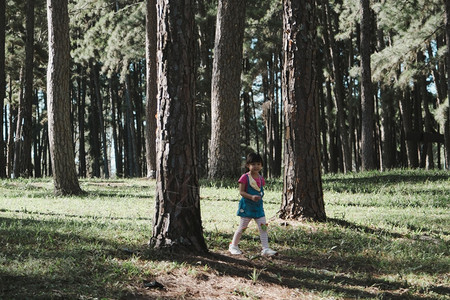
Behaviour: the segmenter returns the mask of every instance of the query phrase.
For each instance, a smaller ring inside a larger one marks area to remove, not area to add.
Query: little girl
[[[246,165],[249,172],[242,175],[238,182],[241,197],[237,214],[240,218],[240,224],[234,235],[233,239],[229,247],[229,252],[234,255],[242,254],[242,253],[238,246],[240,240],[243,233],[252,219],[254,219],[258,226],[260,234],[260,238],[262,245],[261,255],[268,256],[276,255],[277,252],[269,248],[266,219],[263,207],[263,197],[264,193],[263,188],[265,184],[264,178],[259,173],[263,166],[263,161],[260,155],[255,153],[252,153],[247,156]]]

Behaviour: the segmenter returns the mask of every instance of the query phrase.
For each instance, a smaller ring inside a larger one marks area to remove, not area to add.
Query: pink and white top
[[[244,173],[240,178],[238,181],[238,183],[241,183],[245,185],[245,190],[247,190],[248,184],[248,179],[247,175],[250,176],[251,176],[250,174],[246,173]],[[260,175],[258,178],[254,179],[259,187],[263,186],[265,185],[265,181],[263,177]]]

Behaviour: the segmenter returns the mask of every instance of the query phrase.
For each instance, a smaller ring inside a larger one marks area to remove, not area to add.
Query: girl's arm
[[[261,196],[259,195],[252,195],[246,192],[245,185],[244,183],[239,183],[239,187],[240,195],[245,198],[256,202],[260,200],[261,198]]]

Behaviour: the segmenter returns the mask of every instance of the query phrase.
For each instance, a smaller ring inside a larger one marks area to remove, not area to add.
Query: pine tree
[[[66,125],[70,123],[69,71],[70,55],[69,20],[67,4],[67,0],[47,0],[49,44],[49,59],[47,72],[48,112],[49,141],[53,173],[54,184],[56,193],[64,195],[71,194],[79,194],[82,192],[77,179],[72,140],[71,127]]]
[[[5,45],[6,23],[6,0],[0,0],[0,120],[2,120],[1,124],[3,124],[4,114],[4,100],[6,96],[6,85],[5,62]],[[0,131],[0,178],[6,178],[6,173],[5,144],[3,132],[3,125]]]
[[[286,121],[284,163],[284,186],[280,214],[281,218],[297,219],[308,218],[321,221],[326,220],[321,177],[319,130],[319,103],[317,95],[316,66],[315,61],[316,27],[315,0],[287,0],[284,5],[283,46],[284,54],[283,81],[283,89],[284,112]]]
[[[150,245],[156,248],[182,249],[187,251],[206,252],[207,248],[203,235],[200,210],[200,201],[196,162],[195,134],[194,69],[193,63],[194,47],[194,26],[193,3],[189,0],[158,0],[157,8],[160,13],[158,17],[158,63],[159,67],[158,90],[158,108],[157,177],[156,206],[153,224],[153,230]]]
[[[157,26],[156,21],[157,16],[156,13],[156,0],[146,0],[146,6],[147,10],[146,19],[146,126],[145,131],[146,135],[145,139],[146,151],[147,173],[148,178],[156,178],[156,147],[155,143],[156,139],[156,112],[157,76],[156,39],[157,35],[156,30]]]
[[[375,168],[374,157],[375,152],[374,133],[374,104],[372,88],[371,69],[370,59],[371,51],[371,34],[373,30],[371,22],[370,0],[360,0],[361,10],[361,32],[360,36],[361,68],[361,84],[362,130],[361,138],[362,158],[362,170],[371,170]]]
[[[245,0],[218,0],[218,8],[212,76],[211,107],[211,131],[209,177],[217,179],[239,177],[241,170],[241,157],[243,156],[240,149],[241,144],[240,137],[240,80],[242,68],[242,56],[243,38],[245,22]]]

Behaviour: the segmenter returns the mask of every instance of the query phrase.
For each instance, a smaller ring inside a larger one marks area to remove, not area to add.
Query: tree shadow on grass
[[[435,299],[422,291],[417,292],[413,294],[408,292],[419,288],[403,280],[394,281],[389,279],[382,279],[380,275],[385,275],[385,270],[379,270],[378,266],[389,262],[380,257],[361,257],[356,253],[346,255],[345,248],[326,253],[320,243],[327,239],[323,235],[317,240],[309,240],[310,243],[317,243],[315,251],[305,251],[301,249],[287,250],[281,250],[278,256],[270,258],[250,254],[258,253],[259,242],[248,235],[243,236],[241,244],[248,254],[233,256],[226,251],[227,246],[222,242],[231,240],[231,234],[205,232],[211,241],[215,237],[219,242],[212,242],[211,248],[217,249],[205,255],[194,255],[178,253],[167,253],[157,251],[158,255],[163,255],[167,260],[190,264],[194,267],[200,263],[209,267],[222,276],[244,279],[251,283],[252,272],[258,272],[257,282],[264,286],[273,285],[292,290],[298,289],[310,291],[314,293],[320,292],[326,294],[335,293],[345,298],[372,298],[391,299]],[[448,288],[440,286],[429,286],[428,289],[439,295],[444,296],[450,291]],[[154,259],[156,250],[143,250],[142,259]],[[279,239],[273,242],[275,247],[294,241],[287,236],[285,241]],[[342,223],[356,231],[361,232],[360,228],[353,224]],[[401,237],[392,233],[392,237]],[[328,239],[335,239],[331,235]]]
[[[294,268],[290,266],[291,260],[280,253],[278,257],[270,258],[261,257],[254,259],[249,259],[243,256],[233,256],[217,252],[213,252],[203,255],[178,254],[170,253],[158,252],[160,257],[163,255],[164,259],[181,263],[187,263],[193,266],[198,266],[200,261],[202,265],[206,265],[222,276],[226,276],[244,279],[251,282],[251,275],[254,270],[258,270],[259,275],[256,282],[266,287],[269,285],[274,285],[293,290],[299,289],[311,291],[314,293],[321,292],[327,294],[331,292],[339,294],[343,298],[356,298],[401,299],[435,299],[426,295],[414,296],[409,294],[405,295],[398,292],[403,290],[408,292],[413,286],[403,282],[394,282],[375,278],[368,275],[362,278],[352,277],[352,274],[335,273],[327,270],[311,267],[301,267]],[[444,295],[448,290],[436,287],[435,292]],[[149,250],[148,259],[155,259],[154,250]],[[373,287],[377,290],[372,292],[368,287]]]
[[[332,190],[336,192],[367,193],[373,193],[378,191],[380,187],[395,186],[401,183],[404,184],[412,184],[428,182],[441,182],[450,180],[450,173],[442,172],[427,173],[422,170],[410,170],[403,173],[381,172],[375,172],[356,174],[354,178],[349,176],[341,177],[336,177],[324,176],[323,181],[323,186],[324,190]]]
[[[371,234],[387,236],[393,238],[410,238],[409,235],[402,234],[385,230],[384,229],[374,228],[350,222],[349,221],[335,218],[327,218],[327,222],[334,224],[341,227],[363,232]],[[407,228],[412,232],[419,231],[419,230],[425,233],[440,235],[438,234],[450,235],[450,232],[444,231],[438,231],[430,229],[424,228],[419,228],[413,225],[407,224]],[[435,238],[427,238],[425,239],[442,242]],[[427,235],[423,235],[422,237],[427,237]]]
[[[77,299],[84,298],[88,299],[101,297],[114,298],[123,294],[123,286],[111,284],[115,282],[127,282],[129,275],[120,265],[119,261],[129,259],[129,255],[118,241],[113,241],[97,236],[92,235],[89,228],[94,227],[100,227],[104,225],[90,221],[85,222],[69,220],[51,220],[17,219],[0,217],[0,262],[0,299]],[[86,227],[80,229],[80,225]],[[77,224],[72,228],[72,224]]]
[[[89,225],[99,230],[108,225],[89,222],[76,225],[87,227],[80,229],[76,226],[71,230],[72,220],[41,220],[8,218],[0,217],[0,259],[2,263],[0,270],[0,298],[9,299],[70,299],[91,298],[135,298],[139,293],[139,288],[134,295],[126,287],[146,279],[148,275],[137,275],[138,269],[133,270],[132,265],[137,258],[145,265],[150,265],[154,262],[171,261],[198,267],[200,261],[202,266],[207,266],[225,280],[230,277],[244,279],[251,284],[250,274],[255,270],[260,273],[256,283],[261,283],[264,287],[277,286],[291,290],[300,289],[318,293],[334,292],[345,298],[376,298],[397,299],[432,299],[423,293],[417,296],[399,294],[398,290],[410,290],[416,288],[406,282],[377,279],[371,266],[380,263],[369,259],[359,262],[369,267],[354,272],[346,263],[346,258],[338,255],[327,258],[320,245],[325,236],[308,240],[318,248],[318,252],[311,251],[307,253],[299,247],[292,252],[282,249],[277,257],[271,258],[228,255],[226,251],[215,250],[203,255],[197,255],[159,251],[141,245],[136,250],[115,240],[92,234]],[[301,242],[305,235],[292,236],[286,235],[275,240],[275,245],[283,245],[287,242],[294,243]],[[205,232],[207,236],[229,242],[231,235],[218,232]],[[250,252],[258,253],[256,242],[246,235],[243,240]],[[444,287],[430,287],[436,293],[443,296],[450,291]],[[355,224],[342,224],[358,231]],[[367,287],[376,287],[375,291]]]

